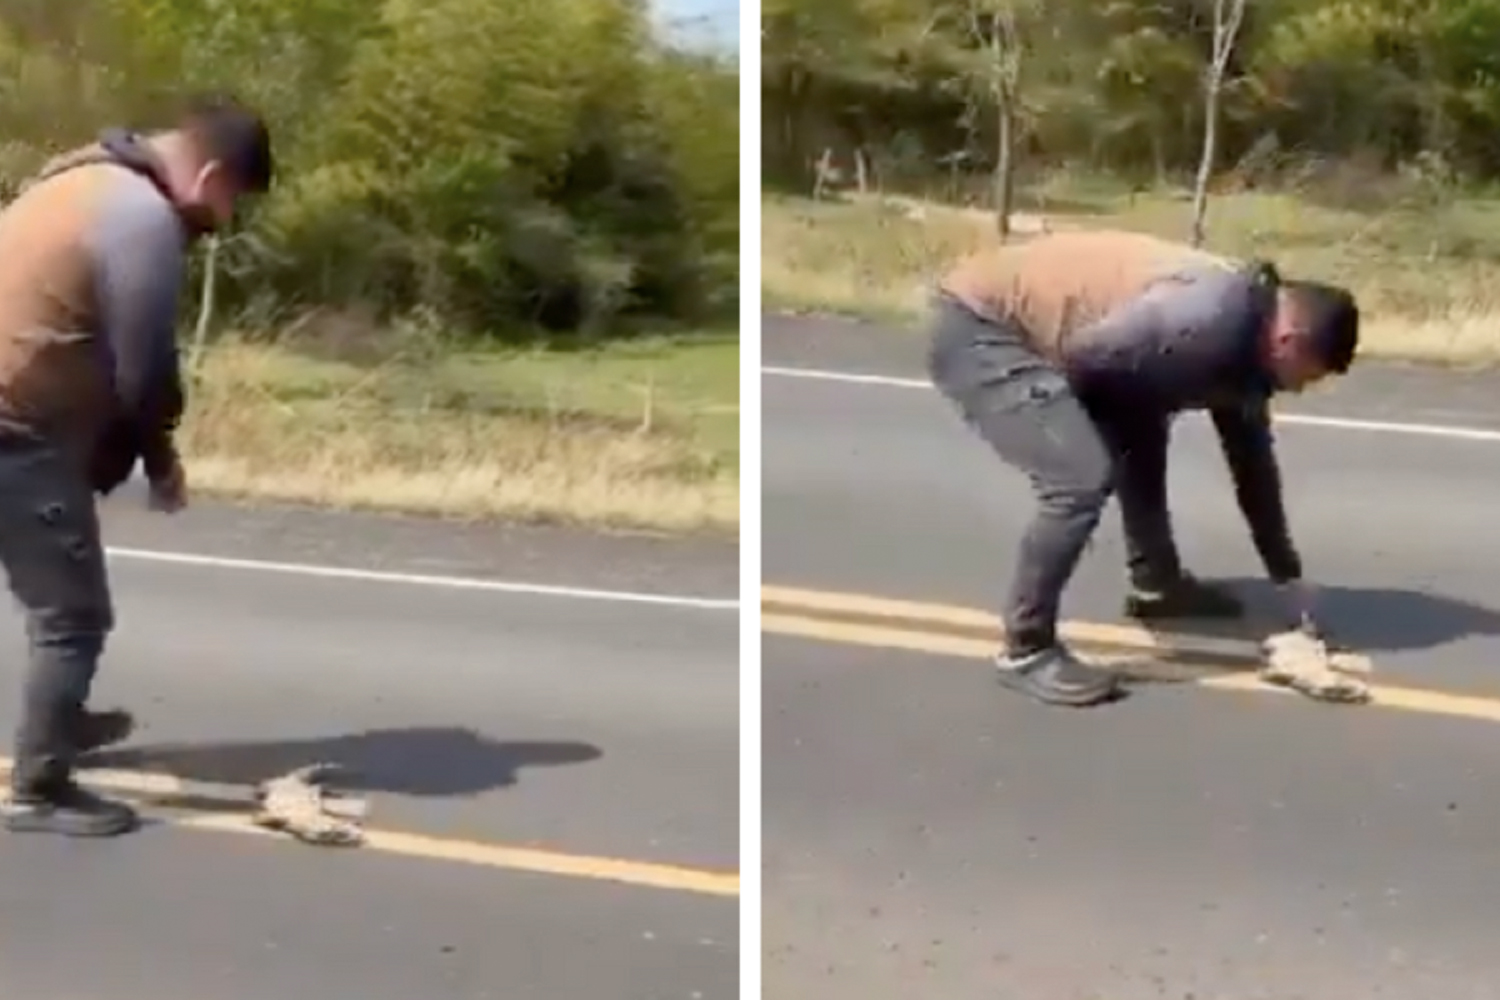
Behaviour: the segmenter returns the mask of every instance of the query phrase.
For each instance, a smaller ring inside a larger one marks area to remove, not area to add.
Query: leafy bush
[[[592,336],[624,335],[648,322],[701,323],[733,305],[738,243],[737,70],[722,61],[669,48],[653,35],[645,7],[627,0],[225,0],[211,5],[167,4],[154,0],[0,0],[0,194],[28,174],[48,153],[87,139],[105,124],[152,125],[174,96],[192,89],[228,88],[261,106],[275,127],[283,180],[248,219],[249,230],[226,249],[220,313],[284,318],[316,307],[357,308],[388,320],[416,311],[451,329],[515,340],[534,331]]]

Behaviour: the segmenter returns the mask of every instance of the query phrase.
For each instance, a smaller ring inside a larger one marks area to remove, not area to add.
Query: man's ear
[[[224,175],[224,168],[222,162],[215,160],[210,160],[201,165],[194,179],[194,192],[200,199],[216,184],[221,183]]]

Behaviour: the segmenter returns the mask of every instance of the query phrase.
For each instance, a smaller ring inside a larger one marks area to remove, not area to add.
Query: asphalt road
[[[1490,943],[1500,915],[1500,728],[1500,538],[1493,529],[1500,483],[1500,381],[1492,377],[1373,368],[1285,408],[1325,422],[1290,422],[1278,433],[1291,514],[1309,574],[1326,589],[1330,625],[1376,659],[1379,684],[1403,686],[1421,711],[1321,706],[1284,694],[1154,685],[1107,709],[1081,713],[1037,707],[993,686],[979,640],[951,641],[954,608],[994,610],[1031,503],[1023,481],[995,463],[932,392],[906,383],[921,378],[921,336],[811,319],[767,319],[763,343],[764,366],[878,376],[864,383],[767,373],[763,379],[763,571],[766,584],[818,592],[852,606],[876,597],[923,603],[904,619],[833,628],[807,608],[799,630],[768,625],[764,641],[764,996],[770,1000],[994,996],[1024,1000],[1320,1000],[1500,997],[1500,960]],[[1171,468],[1174,515],[1187,563],[1202,575],[1236,579],[1257,604],[1267,595],[1211,432],[1199,418],[1177,430]],[[1074,622],[1117,623],[1124,562],[1113,512],[1072,587],[1066,613]],[[1380,426],[1394,420],[1481,430],[1467,438]]]
[[[735,546],[313,514],[205,508],[172,519],[141,513],[126,496],[107,511],[120,625],[96,688],[96,701],[135,708],[145,726],[129,748],[97,764],[242,786],[306,763],[329,760],[353,768],[372,803],[372,845],[355,851],[328,850],[226,831],[223,811],[153,811],[154,824],[120,841],[78,844],[42,838],[0,838],[0,992],[17,1000],[263,1000],[268,997],[358,997],[364,1000],[730,999],[737,991],[738,686]],[[0,624],[13,691],[23,650],[18,619],[6,609]],[[0,701],[0,726],[14,724],[15,698]]]

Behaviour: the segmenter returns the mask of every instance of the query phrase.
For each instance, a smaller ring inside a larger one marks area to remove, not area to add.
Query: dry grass
[[[1276,260],[1288,274],[1343,282],[1357,291],[1370,316],[1364,350],[1374,356],[1455,364],[1490,364],[1500,361],[1500,200],[1470,200],[1374,213],[1328,208],[1286,194],[1219,195],[1210,203],[1210,247],[1234,255],[1262,254]],[[928,282],[955,256],[994,240],[992,221],[985,213],[902,199],[857,199],[823,203],[768,195],[763,198],[763,291],[767,304],[778,308],[824,310],[910,321],[925,309]],[[1189,205],[1180,195],[1142,195],[1135,197],[1102,197],[1044,213],[1048,227],[1109,226],[1180,237],[1188,231]],[[1038,217],[1025,216],[1023,225],[1037,225]]]
[[[539,352],[449,354],[368,364],[312,358],[286,347],[222,341],[207,352],[201,382],[192,394],[182,439],[194,492],[341,507],[684,531],[733,531],[738,526],[738,344],[732,336],[714,339],[656,340],[587,353]]]

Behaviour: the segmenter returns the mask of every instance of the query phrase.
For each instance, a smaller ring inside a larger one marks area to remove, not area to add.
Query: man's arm
[[[1293,543],[1283,503],[1281,478],[1275,453],[1268,400],[1260,400],[1252,403],[1211,409],[1211,415],[1233,478],[1237,501],[1249,525],[1253,541],[1271,579],[1279,584],[1300,580],[1302,572],[1301,561]]]
[[[173,436],[185,405],[175,333],[178,299],[186,268],[185,247],[176,215],[159,193],[143,181],[132,177],[110,193],[94,235],[96,291],[101,327],[101,343],[111,362],[117,408],[116,417],[132,429],[147,476],[154,481],[170,474],[178,463]]]

